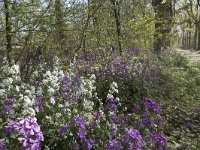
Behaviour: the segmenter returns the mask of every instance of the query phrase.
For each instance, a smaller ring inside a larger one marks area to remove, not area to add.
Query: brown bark
[[[122,54],[121,38],[121,29],[120,14],[120,9],[119,2],[116,0],[110,0],[113,6],[113,11],[115,19],[116,28],[117,32],[117,40],[120,54]]]
[[[200,50],[200,23],[198,26],[198,45],[197,49]]]
[[[162,0],[152,0],[152,4],[154,8],[155,14],[155,26],[154,43],[154,51],[155,49],[156,53],[160,53],[161,48],[165,48],[169,46],[170,46],[170,42],[169,37],[168,37],[171,30],[171,26],[173,13],[172,8],[172,2],[171,0],[166,2],[167,3],[162,3]]]
[[[9,62],[11,61],[10,54],[11,56],[12,46],[12,36],[11,31],[12,33],[11,22],[11,15],[9,6],[10,4],[9,0],[4,0],[5,16],[6,26],[5,31],[6,29],[6,40],[7,44],[6,42],[7,54],[7,58]]]
[[[198,30],[197,29],[197,25],[195,23],[195,27],[194,40],[193,49],[196,50],[197,46],[197,36]]]

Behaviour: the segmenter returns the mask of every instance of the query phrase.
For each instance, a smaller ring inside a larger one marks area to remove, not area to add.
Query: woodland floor
[[[177,49],[177,52],[185,56],[189,59],[191,63],[195,63],[200,62],[200,52],[199,51],[185,50],[181,49]]]

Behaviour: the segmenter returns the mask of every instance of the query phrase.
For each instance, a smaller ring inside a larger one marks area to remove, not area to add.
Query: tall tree
[[[172,0],[165,0],[167,1],[159,0],[152,0],[152,4],[155,12],[155,26],[154,43],[154,49],[158,54],[161,49],[161,48],[165,48],[169,46],[170,46],[170,42],[169,35],[170,32],[172,27],[171,25],[173,12],[172,11]]]

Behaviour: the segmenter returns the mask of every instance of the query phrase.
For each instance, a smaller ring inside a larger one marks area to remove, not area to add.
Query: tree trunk
[[[182,32],[182,49],[185,49],[185,30],[183,25],[182,29],[183,27]]]
[[[6,42],[7,54],[7,58],[10,63],[11,59],[10,57],[12,56],[10,56],[12,51],[12,33],[11,35],[12,30],[11,26],[12,26],[11,22],[11,18],[10,5],[9,7],[10,3],[9,0],[4,0],[5,16],[6,30],[5,28],[6,32],[6,40],[7,44]]]
[[[197,50],[200,50],[200,25],[199,23],[198,30],[198,45]]]
[[[197,34],[198,32],[196,23],[195,22],[195,27],[194,40],[193,49],[196,50],[197,46]]]
[[[155,26],[154,43],[154,50],[158,53],[160,53],[161,48],[165,48],[171,45],[170,44],[169,34],[171,30],[171,26],[173,13],[172,8],[172,1],[170,0],[164,3],[161,3],[164,1],[160,0],[152,0],[152,4],[154,8],[155,14]]]
[[[62,5],[61,0],[57,0],[55,2],[55,7],[54,5],[55,9],[56,27],[56,30],[57,38],[56,42],[58,50],[63,50],[64,38],[64,31],[63,33],[64,29],[63,30],[64,26],[64,23],[63,16],[64,18],[62,10]]]
[[[191,47],[191,31],[189,30],[188,33],[188,49],[192,48]],[[192,27],[191,22],[189,22],[189,28],[190,30]]]
[[[120,9],[119,2],[116,0],[110,0],[113,6],[113,11],[115,19],[117,34],[117,40],[120,54],[122,54],[121,38],[121,30],[120,15]]]

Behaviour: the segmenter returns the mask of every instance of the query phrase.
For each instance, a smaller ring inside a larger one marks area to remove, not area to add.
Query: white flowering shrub
[[[0,87],[0,97],[2,98],[6,98],[12,95],[13,94],[15,94],[15,92],[19,92],[19,88],[18,84],[20,81],[20,74],[19,65],[12,63],[10,66],[6,59],[4,59],[2,65],[1,67],[0,65],[0,71],[1,69],[0,76],[0,82],[1,80]]]

